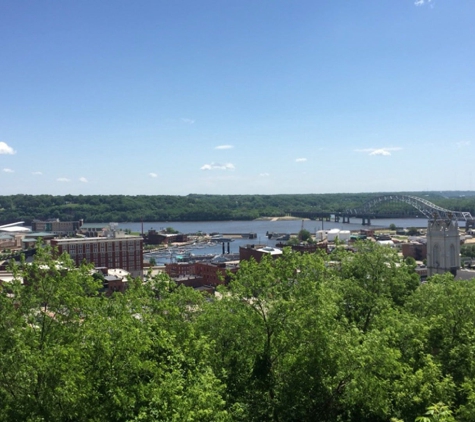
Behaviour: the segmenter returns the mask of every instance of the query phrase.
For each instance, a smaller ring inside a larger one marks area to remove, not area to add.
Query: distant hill
[[[275,217],[292,214],[290,212],[342,212],[347,209],[361,207],[365,202],[384,193],[340,193],[336,194],[291,194],[269,195],[216,195],[190,194],[186,196],[158,195],[151,196],[143,195],[132,196],[122,195],[67,195],[63,196],[43,195],[20,195],[0,196],[0,223],[7,223],[20,220],[30,223],[34,219],[58,218],[63,221],[74,221],[82,219],[89,222],[115,221],[119,222],[144,221],[199,221],[250,220],[262,217]],[[442,207],[458,211],[467,211],[475,215],[475,191],[441,191],[437,192],[404,192],[428,200]],[[376,214],[415,216],[417,211],[407,204],[394,202],[380,204],[374,210]]]

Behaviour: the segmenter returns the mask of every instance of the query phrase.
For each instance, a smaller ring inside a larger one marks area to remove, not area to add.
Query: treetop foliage
[[[367,242],[358,244],[356,253],[341,250],[330,256],[322,253],[298,254],[286,249],[281,259],[243,262],[239,271],[212,297],[175,284],[164,275],[130,280],[127,291],[107,298],[100,293],[102,281],[92,275],[90,266],[75,267],[67,254],[54,261],[50,248],[40,248],[33,264],[23,262],[13,265],[14,281],[0,286],[0,420],[43,421],[295,421],[362,422],[447,420],[471,421],[475,412],[475,325],[475,282],[454,280],[450,274],[436,276],[421,285],[412,265],[399,258],[392,249]]]

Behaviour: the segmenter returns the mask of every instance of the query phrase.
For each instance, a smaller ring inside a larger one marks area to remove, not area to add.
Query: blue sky
[[[0,181],[3,194],[158,194],[185,195],[190,193],[229,194],[323,193],[440,190],[475,190],[475,173],[472,168],[475,134],[475,6],[474,0],[381,0],[284,1],[234,0],[44,1],[0,0]]]

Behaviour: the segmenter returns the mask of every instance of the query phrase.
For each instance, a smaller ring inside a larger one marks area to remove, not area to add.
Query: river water
[[[366,228],[372,228],[376,229],[387,228],[392,224],[405,228],[410,227],[427,228],[427,219],[423,218],[401,219],[371,219],[372,226],[362,226],[360,218],[354,218],[348,223],[306,220],[256,221],[229,221],[183,222],[151,222],[119,223],[118,229],[129,229],[134,232],[142,232],[146,233],[150,229],[159,230],[163,228],[171,227],[182,233],[189,234],[196,233],[200,231],[205,234],[216,233],[223,234],[256,233],[257,237],[253,239],[236,239],[230,243],[230,253],[239,253],[239,247],[248,244],[259,244],[273,246],[278,242],[267,237],[267,232],[296,234],[303,228],[312,233],[322,229],[327,230],[334,228],[349,230],[358,230]],[[222,254],[222,245],[218,243],[213,245],[187,248],[188,252],[195,254]],[[166,260],[162,257],[156,257],[158,263]],[[463,227],[463,222],[458,223]]]

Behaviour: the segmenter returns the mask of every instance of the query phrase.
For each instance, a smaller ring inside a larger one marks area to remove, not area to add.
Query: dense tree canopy
[[[76,221],[83,218],[86,222],[105,222],[116,221],[120,222],[147,221],[208,221],[231,220],[249,220],[264,216],[280,216],[292,212],[342,212],[348,209],[360,207],[371,199],[381,195],[377,193],[363,193],[359,194],[299,194],[277,195],[204,195],[192,194],[185,196],[156,195],[152,196],[139,195],[135,196],[115,195],[69,195],[63,196],[41,195],[22,195],[0,196],[0,222],[4,223],[21,220],[29,222],[34,219],[58,218],[63,221]],[[426,192],[416,193],[411,194],[422,197],[440,206],[457,211],[468,211],[475,215],[475,196],[450,196]],[[419,213],[409,205],[398,202],[380,203],[374,210],[377,214],[387,216],[414,216]]]
[[[330,256],[320,253],[302,255],[286,250],[281,259],[242,262],[241,268],[214,298],[175,284],[163,276],[130,280],[128,291],[107,298],[99,293],[101,282],[86,265],[76,269],[67,254],[54,261],[48,248],[40,249],[33,264],[14,263],[14,281],[0,285],[0,420],[43,421],[305,421],[354,422],[413,421],[419,416],[433,420],[471,421],[475,412],[475,281],[454,281],[450,274],[436,276],[421,285],[412,267],[390,249],[367,242],[358,244],[356,253],[337,249]],[[447,419],[434,419],[445,414]]]

